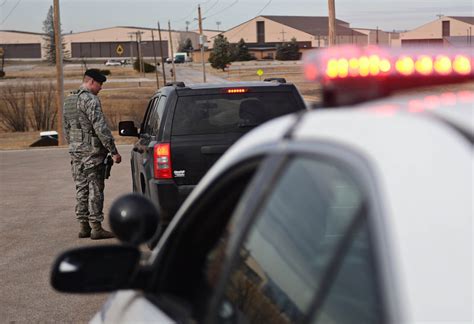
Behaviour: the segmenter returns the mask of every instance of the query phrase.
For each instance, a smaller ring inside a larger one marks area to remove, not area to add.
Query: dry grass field
[[[140,74],[133,70],[131,66],[121,67],[105,67],[100,61],[87,67],[91,67],[110,70],[111,74],[99,96],[106,116],[114,131],[119,120],[130,120],[141,121],[149,99],[156,90],[155,73],[148,73],[145,78],[149,80],[139,82]],[[262,78],[273,77],[283,77],[296,84],[302,94],[308,102],[316,101],[318,97],[318,90],[314,84],[309,84],[304,78],[301,67],[297,62],[277,64],[270,64],[266,62],[247,62],[233,64],[229,70],[225,72],[208,67],[206,72],[230,81],[255,81],[261,79],[255,72],[260,68],[265,71]],[[6,65],[6,77],[0,81],[0,88],[10,85],[18,85],[49,81],[54,85],[56,81],[56,72],[55,67],[42,63],[15,62],[13,66]],[[19,132],[11,132],[0,128],[0,150],[27,148],[32,143],[39,138],[39,131]],[[85,67],[80,64],[64,64],[64,82],[65,94],[77,88],[80,84]],[[123,138],[116,135],[117,143],[132,143],[134,138]],[[201,64],[189,64],[188,67],[200,71]],[[161,69],[159,69],[161,81]]]
[[[138,123],[141,121],[149,99],[156,90],[155,73],[148,73],[144,78],[130,66],[122,67],[105,67],[102,62],[95,62],[87,67],[106,69],[111,71],[109,78],[100,94],[102,105],[109,123],[114,131],[118,144],[129,144],[134,142],[134,138],[124,138],[116,135],[116,127],[119,120],[134,120]],[[229,81],[255,81],[271,77],[282,77],[295,84],[308,103],[318,102],[320,98],[320,90],[317,84],[306,81],[303,74],[301,62],[273,62],[252,61],[233,63],[227,71],[216,70],[208,66],[206,72]],[[48,81],[54,85],[56,81],[56,68],[45,63],[15,62],[6,64],[6,77],[0,80],[0,90],[6,86],[28,84]],[[17,132],[9,132],[0,126],[0,150],[28,148],[30,144],[39,138],[39,131]],[[80,84],[85,67],[78,63],[71,63],[64,66],[64,80],[65,93],[77,88]],[[474,81],[466,84],[445,86],[439,88],[433,92],[438,93],[446,91],[474,90]],[[201,71],[201,64],[186,64],[186,68]],[[263,76],[259,77],[256,72],[260,69],[264,70]],[[419,93],[422,89],[412,90]],[[161,69],[160,69],[160,79],[162,82]],[[166,65],[166,71],[171,66]]]

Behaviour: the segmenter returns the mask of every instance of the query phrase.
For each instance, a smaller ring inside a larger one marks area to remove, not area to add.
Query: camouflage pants
[[[104,218],[103,214],[104,192],[105,183],[104,174],[104,165],[102,164],[86,170],[84,169],[84,165],[81,160],[73,159],[71,161],[72,173],[76,189],[76,206],[75,211],[77,220],[80,222],[102,222]]]

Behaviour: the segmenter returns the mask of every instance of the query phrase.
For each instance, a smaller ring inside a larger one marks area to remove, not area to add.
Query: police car
[[[322,83],[324,90],[323,106],[338,107],[282,117],[264,124],[243,137],[213,166],[184,203],[150,256],[141,256],[138,245],[152,238],[158,220],[153,205],[142,196],[128,195],[116,201],[110,211],[111,227],[124,245],[95,246],[67,251],[56,260],[52,275],[52,286],[62,292],[115,292],[93,319],[93,323],[155,322],[160,323],[202,322],[213,323],[471,323],[473,299],[472,197],[474,128],[473,123],[474,91],[468,86],[462,90],[381,98],[415,80],[419,84],[472,80],[472,51],[453,53],[424,49],[423,53],[383,52],[379,49],[335,48],[308,58],[305,69],[307,77]]]

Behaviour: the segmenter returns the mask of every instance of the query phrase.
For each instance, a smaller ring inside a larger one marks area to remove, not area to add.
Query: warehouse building
[[[391,32],[383,31],[378,29],[358,28],[354,28],[354,30],[367,35],[367,45],[375,45],[393,47],[401,47],[400,37],[400,33],[395,31]]]
[[[30,32],[18,31],[2,30],[0,33],[0,46],[3,50],[4,55],[5,59],[40,59],[44,56],[43,54],[43,47],[44,42],[43,38],[43,34]]]
[[[198,34],[194,32],[173,31],[161,30],[161,43],[160,40],[158,29],[121,26],[109,28],[63,35],[66,43],[66,48],[71,54],[71,59],[86,58],[130,58],[138,56],[140,50],[142,57],[167,57],[171,56],[171,49],[169,44],[171,44],[173,51],[177,53],[180,44],[189,38],[193,44],[198,44]]]
[[[313,48],[328,47],[328,28],[329,22],[328,17],[304,16],[265,16],[258,16],[246,22],[228,30],[222,33],[230,43],[238,43],[241,38],[247,43],[250,52],[254,54],[256,58],[275,58],[276,46],[286,42],[290,42],[293,38],[297,40],[299,47],[302,51]],[[336,44],[351,44],[366,45],[368,36],[351,28],[349,23],[336,18]]]
[[[141,51],[142,56],[150,58],[155,55],[158,57],[167,57],[171,56],[171,52],[170,43],[174,52],[177,52],[180,44],[189,38],[195,48],[199,40],[199,35],[195,32],[174,31],[162,30],[161,33],[162,40],[159,42],[159,34],[157,29],[135,27],[119,26],[115,27],[82,32],[63,34],[63,41],[65,44],[65,51],[71,59],[126,58],[138,57],[138,51]],[[18,31],[0,31],[0,46],[4,51],[6,59],[45,59],[46,54],[44,48],[44,34]]]
[[[438,19],[407,32],[401,33],[400,36],[402,46],[413,46],[438,45],[448,47],[473,47],[473,38],[474,16],[467,16],[463,17],[453,16],[440,16]]]

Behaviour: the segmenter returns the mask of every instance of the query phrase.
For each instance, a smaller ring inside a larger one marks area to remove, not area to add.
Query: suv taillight
[[[171,179],[172,177],[171,155],[170,152],[170,143],[161,143],[154,146],[154,175],[155,179]]]

